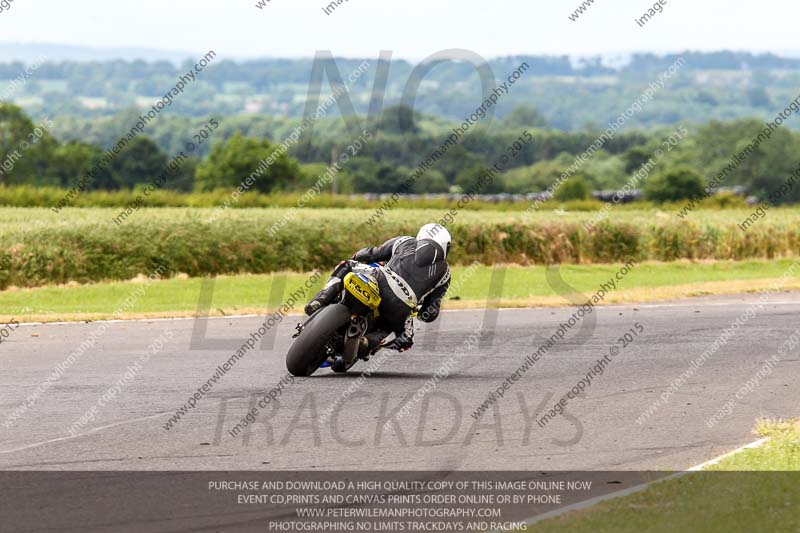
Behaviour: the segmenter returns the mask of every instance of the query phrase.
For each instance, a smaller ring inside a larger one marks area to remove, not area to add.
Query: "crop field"
[[[304,272],[331,266],[360,248],[399,235],[414,234],[421,223],[440,220],[447,212],[436,209],[393,209],[372,224],[366,222],[375,212],[370,209],[299,209],[294,212],[286,208],[216,210],[212,208],[142,208],[118,225],[112,220],[120,214],[119,208],[95,208],[67,209],[57,213],[45,208],[0,208],[0,289],[10,286],[33,287],[55,283],[127,280],[161,267],[169,276],[181,273],[191,276],[289,271]],[[751,215],[747,209],[696,211],[683,221],[672,210],[612,210],[607,220],[588,230],[582,225],[597,212],[540,211],[536,213],[464,210],[456,213],[448,227],[454,236],[453,263],[464,265],[477,261],[482,264],[583,264],[624,262],[631,258],[643,261],[772,259],[800,255],[800,209],[772,209],[745,232],[736,225]]]

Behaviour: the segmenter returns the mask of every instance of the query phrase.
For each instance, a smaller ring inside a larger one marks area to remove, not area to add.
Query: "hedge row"
[[[102,217],[81,213],[76,218],[54,222],[51,214],[29,224],[4,222],[0,216],[0,289],[10,285],[28,287],[57,283],[131,279],[164,265],[169,275],[184,273],[192,276],[283,271],[328,270],[360,248],[399,235],[415,233],[422,220],[419,216],[389,218],[375,226],[363,225],[363,214],[355,216],[347,212],[302,210],[296,220],[290,221],[270,239],[267,232],[282,215],[281,210],[253,210],[240,216],[224,217],[210,224],[207,210],[201,217],[189,210],[183,215],[152,217],[147,209],[135,214],[120,227],[110,222],[112,211],[104,212]],[[776,223],[764,219],[745,233],[731,224],[654,220],[642,216],[641,220],[606,222],[587,232],[578,221],[507,220],[466,216],[450,228],[454,238],[452,261],[457,264],[482,263],[552,264],[557,263],[606,263],[626,260],[733,259],[769,258],[800,255],[800,224]]]

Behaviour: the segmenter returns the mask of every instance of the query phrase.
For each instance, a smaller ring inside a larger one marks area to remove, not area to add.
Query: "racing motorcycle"
[[[377,279],[369,273],[361,272],[350,272],[343,279],[342,295],[335,302],[317,311],[296,327],[295,339],[286,356],[286,365],[289,372],[295,376],[310,376],[320,368],[330,367],[334,372],[346,372],[359,360],[366,361],[380,349],[397,349],[393,339],[388,343],[379,345],[368,351],[364,348],[369,344],[366,335],[375,330],[381,297]]]

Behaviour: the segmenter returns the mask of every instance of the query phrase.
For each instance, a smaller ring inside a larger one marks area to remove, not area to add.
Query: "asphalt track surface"
[[[757,417],[797,417],[800,401],[798,349],[790,353],[711,430],[706,423],[800,325],[800,293],[777,293],[645,423],[635,421],[713,341],[758,299],[757,295],[708,298],[664,303],[602,307],[569,334],[525,374],[479,421],[470,414],[547,337],[574,312],[574,308],[445,312],[437,325],[421,325],[414,349],[403,354],[392,352],[367,380],[358,381],[362,363],[345,376],[322,370],[310,378],[295,379],[237,438],[227,432],[285,375],[284,358],[297,317],[288,317],[262,345],[242,359],[169,431],[163,425],[264,320],[258,317],[210,319],[204,335],[193,320],[158,320],[108,323],[104,335],[8,428],[2,422],[99,324],[22,325],[0,347],[0,470],[23,470],[638,470],[685,469],[756,439],[751,432]],[[568,401],[566,412],[541,428],[534,420],[571,389],[637,321],[645,331],[617,355],[581,398]],[[158,338],[170,339],[90,422],[72,436],[68,430]],[[394,425],[383,426],[452,356],[458,362],[449,375]],[[489,332],[479,345],[465,350],[467,339],[481,327]],[[319,421],[330,404],[341,404],[335,416]]]

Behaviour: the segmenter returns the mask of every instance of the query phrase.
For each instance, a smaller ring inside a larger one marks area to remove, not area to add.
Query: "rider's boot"
[[[388,335],[386,332],[378,330],[369,333],[360,339],[359,352],[359,357],[364,357],[370,354],[380,346],[383,341]]]
[[[348,272],[352,270],[353,261],[341,261],[334,270],[330,278],[324,287],[305,307],[304,312],[309,316],[324,307],[332,303],[335,298],[339,295],[343,287],[342,281]]]
[[[342,279],[337,277],[332,277],[325,286],[305,307],[304,311],[308,317],[320,309],[332,303],[336,296],[340,295],[342,288]]]

